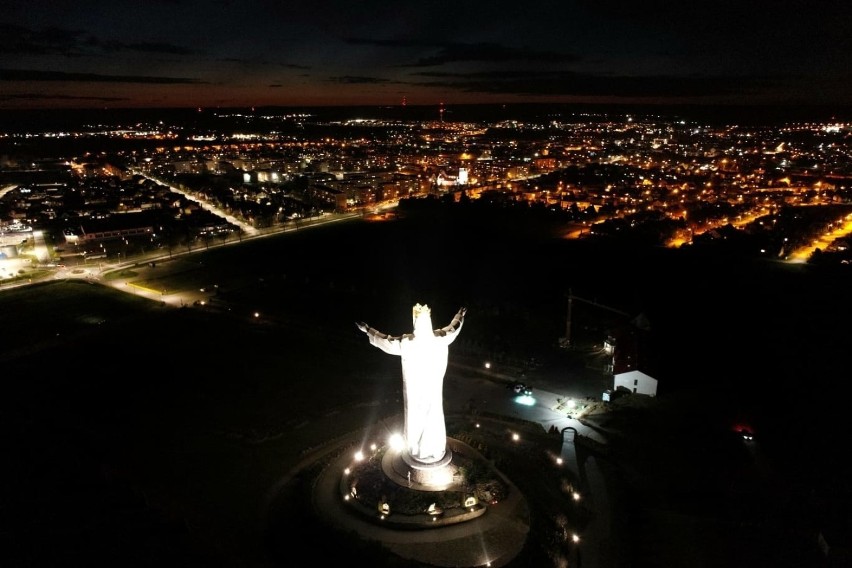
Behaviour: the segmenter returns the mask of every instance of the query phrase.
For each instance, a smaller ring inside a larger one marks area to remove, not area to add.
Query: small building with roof
[[[658,380],[651,375],[652,359],[649,343],[650,324],[645,314],[640,314],[627,325],[608,338],[612,347],[613,357],[612,371],[613,375],[613,383],[612,392],[640,394],[655,397],[657,393]],[[604,401],[608,398],[605,393]]]

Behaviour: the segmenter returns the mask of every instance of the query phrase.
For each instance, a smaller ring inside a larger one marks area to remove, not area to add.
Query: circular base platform
[[[349,470],[354,464],[352,456],[344,453],[324,467],[316,483],[313,500],[321,517],[331,525],[346,531],[353,531],[364,538],[380,542],[386,548],[402,558],[437,566],[470,567],[489,565],[504,566],[522,550],[529,531],[529,509],[525,498],[511,482],[495,471],[507,484],[504,500],[478,503],[473,508],[447,509],[436,515],[427,513],[405,514],[393,508],[388,515],[381,515],[376,507],[380,494],[366,493],[367,486],[357,485],[362,489],[354,495]],[[438,492],[442,490],[412,482],[410,487],[407,479],[408,465],[398,451],[392,453],[388,448],[379,465],[386,480],[404,490]],[[457,440],[448,438],[448,447],[453,449],[449,463],[443,466],[452,470],[454,461],[461,463],[472,460],[488,463],[476,450]],[[448,491],[459,490],[459,486],[450,484]]]
[[[387,451],[383,457],[382,466],[387,476],[389,470],[397,475],[388,475],[389,478],[402,485],[417,486],[418,489],[440,491],[448,489],[454,485],[457,468],[452,465],[452,451],[448,449],[442,459],[433,463],[425,464],[414,459],[404,451]]]

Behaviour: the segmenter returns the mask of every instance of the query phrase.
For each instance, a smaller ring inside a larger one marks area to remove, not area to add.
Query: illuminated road
[[[1,188],[0,189],[0,197],[1,199],[4,195],[17,188],[19,186],[12,184],[14,185],[8,185]]]
[[[811,255],[818,249],[825,251],[836,239],[842,238],[852,234],[852,212],[842,219],[838,228],[822,236],[806,247],[803,247],[793,252],[790,256],[789,261],[795,263],[803,263],[807,262]]]
[[[665,246],[672,248],[677,248],[684,244],[689,243],[694,236],[699,235],[705,232],[723,227],[729,224],[737,228],[742,228],[764,216],[770,213],[770,209],[765,206],[761,206],[751,211],[738,215],[732,220],[726,217],[712,222],[707,223],[701,227],[690,226],[688,230],[690,234],[688,239],[682,235],[674,238],[667,242]]]
[[[6,284],[3,288],[11,288],[48,280],[81,279],[92,280],[120,291],[149,299],[173,307],[191,306],[196,302],[204,302],[209,298],[209,294],[196,290],[154,290],[141,284],[149,279],[149,273],[155,271],[156,279],[162,279],[171,261],[186,255],[202,253],[215,248],[242,244],[258,238],[264,238],[326,226],[330,224],[358,219],[362,216],[360,212],[329,214],[302,221],[297,225],[283,226],[261,231],[254,230],[253,235],[224,243],[214,243],[209,246],[188,251],[176,251],[166,254],[159,251],[131,257],[120,262],[100,262],[96,265],[61,266],[48,270],[40,278],[34,278],[27,282],[17,282]],[[387,202],[375,205],[375,211],[387,211],[394,208],[397,203]],[[128,277],[106,278],[105,274],[119,272],[125,269],[133,270]],[[41,248],[47,255],[47,249],[42,240]]]
[[[150,176],[138,170],[131,170],[132,173],[146,178],[159,184],[167,186],[173,192],[178,193],[199,204],[203,209],[216,215],[239,227],[245,233],[249,236],[256,236],[259,232],[257,229],[244,221],[240,220],[205,200],[199,198],[188,192],[161,180]]]

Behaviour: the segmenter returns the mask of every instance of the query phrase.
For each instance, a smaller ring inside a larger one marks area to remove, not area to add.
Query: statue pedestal
[[[445,454],[440,460],[430,463],[425,463],[417,461],[406,452],[401,452],[402,461],[411,473],[411,482],[431,488],[443,488],[452,485],[455,468],[451,467],[452,457],[452,452],[448,447]]]
[[[401,485],[425,491],[440,491],[445,490],[453,486],[456,469],[452,464],[452,452],[448,447],[446,453],[442,459],[432,463],[425,463],[417,461],[404,450],[398,452],[387,451],[383,459],[383,468],[386,472],[390,471],[394,474],[389,477]]]

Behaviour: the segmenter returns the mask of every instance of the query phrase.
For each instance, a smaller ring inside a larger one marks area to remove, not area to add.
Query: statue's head
[[[418,303],[413,307],[413,323],[415,332],[420,331],[432,331],[431,312],[430,308],[426,305],[422,305]]]

